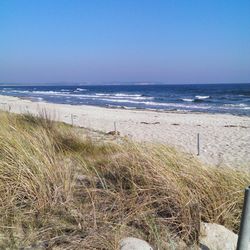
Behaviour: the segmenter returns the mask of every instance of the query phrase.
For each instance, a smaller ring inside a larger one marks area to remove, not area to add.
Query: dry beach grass
[[[146,142],[161,143],[173,146],[179,150],[188,153],[197,154],[197,133],[200,133],[200,152],[199,159],[206,164],[216,165],[241,170],[246,170],[250,172],[250,117],[221,114],[196,113],[160,112],[141,110],[114,109],[84,105],[72,105],[41,102],[36,102],[15,97],[0,95],[0,110],[9,111],[15,113],[23,114],[28,112],[36,116],[40,114],[41,110],[46,110],[47,114],[55,120],[60,121],[82,127],[97,130],[106,133],[114,129],[114,122],[116,122],[116,126],[122,136],[126,136],[138,142]]]
[[[179,245],[182,240],[187,244],[192,245],[197,243],[199,232],[199,221],[214,222],[224,225],[237,232],[239,223],[243,199],[243,189],[249,184],[250,178],[249,174],[230,169],[207,167],[198,162],[194,157],[187,154],[181,153],[170,147],[158,144],[142,144],[120,139],[116,141],[111,141],[101,138],[92,138],[90,134],[66,124],[51,121],[48,117],[41,118],[26,114],[22,115],[17,115],[1,112],[0,117],[1,124],[0,131],[0,249],[24,249],[32,246],[44,249],[118,249],[120,239],[126,236],[132,236],[144,239],[157,249],[180,249]]]

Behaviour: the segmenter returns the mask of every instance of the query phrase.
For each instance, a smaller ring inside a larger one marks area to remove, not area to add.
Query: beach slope
[[[82,127],[100,131],[106,133],[112,131],[116,128],[120,132],[121,136],[126,136],[138,141],[143,141],[167,144],[175,147],[183,151],[196,155],[197,153],[197,135],[199,132],[200,140],[200,154],[198,157],[204,162],[208,164],[222,166],[227,166],[238,169],[250,171],[250,117],[221,114],[189,113],[162,112],[150,111],[136,110],[114,109],[90,106],[76,105],[56,104],[41,102],[35,102],[8,96],[0,96],[0,109],[16,113],[30,113],[36,115],[46,112],[52,119]]]

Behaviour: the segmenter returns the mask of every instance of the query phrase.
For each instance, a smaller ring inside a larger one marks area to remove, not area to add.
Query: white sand
[[[244,169],[250,172],[250,117],[243,117],[230,115],[195,113],[171,113],[148,111],[113,109],[89,106],[80,106],[59,104],[55,104],[40,102],[34,102],[13,97],[0,96],[0,109],[18,113],[23,113],[28,112],[34,114],[39,114],[44,108],[53,119],[72,124],[72,114],[74,125],[107,132],[114,130],[114,122],[116,122],[117,130],[124,136],[129,136],[136,140],[143,141],[150,141],[164,143],[172,145],[180,149],[193,154],[197,154],[197,133],[200,133],[200,159],[208,164],[223,165],[239,169]]]

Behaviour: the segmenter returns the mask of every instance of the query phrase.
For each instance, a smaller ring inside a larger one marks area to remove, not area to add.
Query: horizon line
[[[167,83],[155,81],[156,82],[146,81],[139,82],[137,81],[130,81],[126,82],[116,81],[112,81],[110,82],[82,82],[78,83],[70,82],[43,82],[37,83],[17,82],[12,83],[8,82],[0,82],[0,86],[9,85],[16,86],[14,85],[28,86],[34,86],[41,85],[39,86],[52,85],[50,86],[61,85],[70,86],[70,85],[74,86],[79,85],[91,86],[92,85],[98,86],[107,85],[118,85],[116,86],[125,85],[152,85],[201,85],[208,84],[206,85],[233,84],[250,84],[250,82],[230,82],[206,83]]]

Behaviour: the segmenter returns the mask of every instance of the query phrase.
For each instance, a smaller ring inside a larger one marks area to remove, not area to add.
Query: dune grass
[[[48,117],[42,118],[25,115],[16,115],[0,112],[0,249],[24,249],[32,246],[44,249],[119,249],[119,239],[128,236],[138,237],[146,240],[156,249],[179,249],[186,244],[193,245],[198,242],[200,221],[219,223],[235,231],[238,230],[243,198],[243,189],[249,184],[250,178],[248,174],[228,169],[208,167],[204,166],[193,157],[176,151],[172,148],[163,145],[139,144],[128,141],[110,142],[106,140],[91,139],[91,135],[85,135],[83,131],[65,124],[51,121]]]

